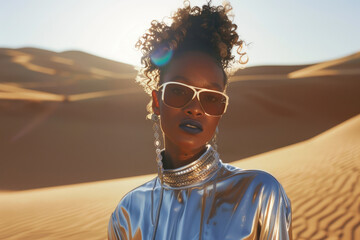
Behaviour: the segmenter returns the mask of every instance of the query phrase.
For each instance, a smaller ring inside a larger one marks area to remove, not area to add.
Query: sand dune
[[[0,49],[0,239],[105,239],[108,217],[122,196],[131,189],[155,176],[146,174],[156,172],[151,125],[145,119],[148,98],[134,81],[135,71],[132,66],[76,51],[58,53],[35,48]],[[283,185],[291,200],[293,208],[294,239],[360,239],[360,92],[359,53],[347,57],[310,65],[288,66],[268,66],[250,67],[239,71],[232,77],[228,91],[230,98],[230,106],[220,125],[219,146],[221,158],[226,162],[238,160],[232,164],[245,169],[263,169],[275,175]],[[94,182],[93,180],[117,179]]]
[[[64,100],[64,96],[56,94],[45,92],[34,90],[24,88],[12,85],[13,84],[1,84],[0,82],[0,99],[24,100],[39,101],[62,101]]]
[[[243,168],[256,168],[263,169],[272,173],[280,180],[289,196],[293,207],[293,226],[295,239],[360,239],[360,134],[360,115],[357,116],[309,140],[297,144],[232,163],[236,166]]]
[[[109,216],[114,207],[123,195],[130,189],[150,179],[154,175],[141,177],[92,183],[88,183],[62,187],[57,187],[8,193],[0,193],[0,239],[105,239],[106,235],[106,227]]]
[[[339,74],[341,70],[343,72],[340,74],[347,74],[348,71],[349,73],[350,74],[359,74],[360,72],[358,68],[350,69],[333,70],[327,68],[340,65],[344,63],[350,62],[354,60],[356,60],[360,58],[360,52],[358,52],[358,53],[338,59],[328,61],[310,66],[290,73],[288,75],[289,78],[297,78],[314,76],[333,75]],[[326,70],[323,69],[329,69],[326,72]]]
[[[0,190],[20,190],[134,176],[152,173],[156,171],[153,161],[154,154],[151,123],[145,120],[146,111],[145,107],[149,98],[134,81],[135,71],[133,66],[108,60],[77,51],[70,51],[59,53],[31,48],[0,49]],[[293,66],[262,66],[245,68],[234,74],[228,89],[230,105],[220,124],[219,147],[224,161],[229,162],[263,153],[308,139],[360,113],[360,75],[355,71],[360,68],[357,54],[349,57],[318,64]],[[306,76],[290,79],[289,74],[308,69],[313,75],[323,71],[335,71],[335,75]],[[28,66],[36,66],[55,70],[55,74],[51,76]],[[21,61],[14,59],[22,56],[29,56]],[[344,71],[353,73],[343,75]],[[137,146],[142,146],[140,152]]]
[[[9,50],[7,51],[8,55],[12,57],[11,61],[15,63],[19,64],[23,66],[28,70],[37,72],[50,75],[54,75],[56,72],[56,70],[54,69],[45,67],[31,63],[31,60],[33,60],[33,58],[31,55],[23,53],[18,51],[13,50]]]
[[[333,239],[360,239],[360,188],[359,184],[360,180],[360,114],[351,119],[309,140],[246,159],[232,163],[242,169],[263,169],[277,177],[284,187],[291,200],[293,211],[293,229],[294,239],[300,240]],[[120,199],[125,193],[144,182],[151,179],[154,175],[142,176],[90,183],[15,192],[0,192],[0,239],[105,239],[108,220],[110,214]]]

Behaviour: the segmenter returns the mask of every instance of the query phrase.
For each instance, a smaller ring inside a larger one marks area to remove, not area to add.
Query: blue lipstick
[[[179,127],[186,132],[190,133],[191,134],[197,134],[203,131],[201,123],[198,122],[194,120],[189,119],[187,120],[182,121]]]

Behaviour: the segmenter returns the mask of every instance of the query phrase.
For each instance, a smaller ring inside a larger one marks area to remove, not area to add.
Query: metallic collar
[[[196,185],[205,181],[209,179],[221,166],[221,161],[219,158],[219,154],[213,149],[211,145],[207,144],[207,150],[198,159],[191,163],[182,167],[174,169],[163,169],[163,183],[171,187],[186,187]]]

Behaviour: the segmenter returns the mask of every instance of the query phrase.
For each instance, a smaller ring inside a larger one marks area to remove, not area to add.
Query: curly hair
[[[247,52],[242,52],[244,41],[240,39],[236,31],[238,26],[229,19],[229,14],[232,9],[231,5],[227,3],[222,6],[211,6],[211,0],[201,7],[191,7],[190,2],[186,0],[183,8],[179,8],[171,17],[172,22],[170,26],[163,21],[160,22],[155,20],[151,21],[151,26],[143,36],[138,41],[134,47],[140,49],[143,55],[141,59],[142,66],[138,71],[137,81],[149,95],[162,81],[163,72],[164,74],[170,58],[174,58],[185,52],[194,50],[205,52],[214,58],[223,71],[226,86],[227,83],[227,74],[224,72],[229,69],[235,58],[231,51],[234,46],[238,46],[237,51],[240,57],[239,64],[245,64],[248,59],[244,60]],[[147,108],[150,113],[152,113],[150,102]],[[155,61],[159,59],[162,61]]]

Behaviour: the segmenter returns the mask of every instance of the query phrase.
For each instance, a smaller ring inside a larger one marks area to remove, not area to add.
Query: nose
[[[198,97],[197,96],[189,102],[184,108],[185,113],[190,116],[193,116],[198,117],[204,115],[204,112],[199,101]]]

